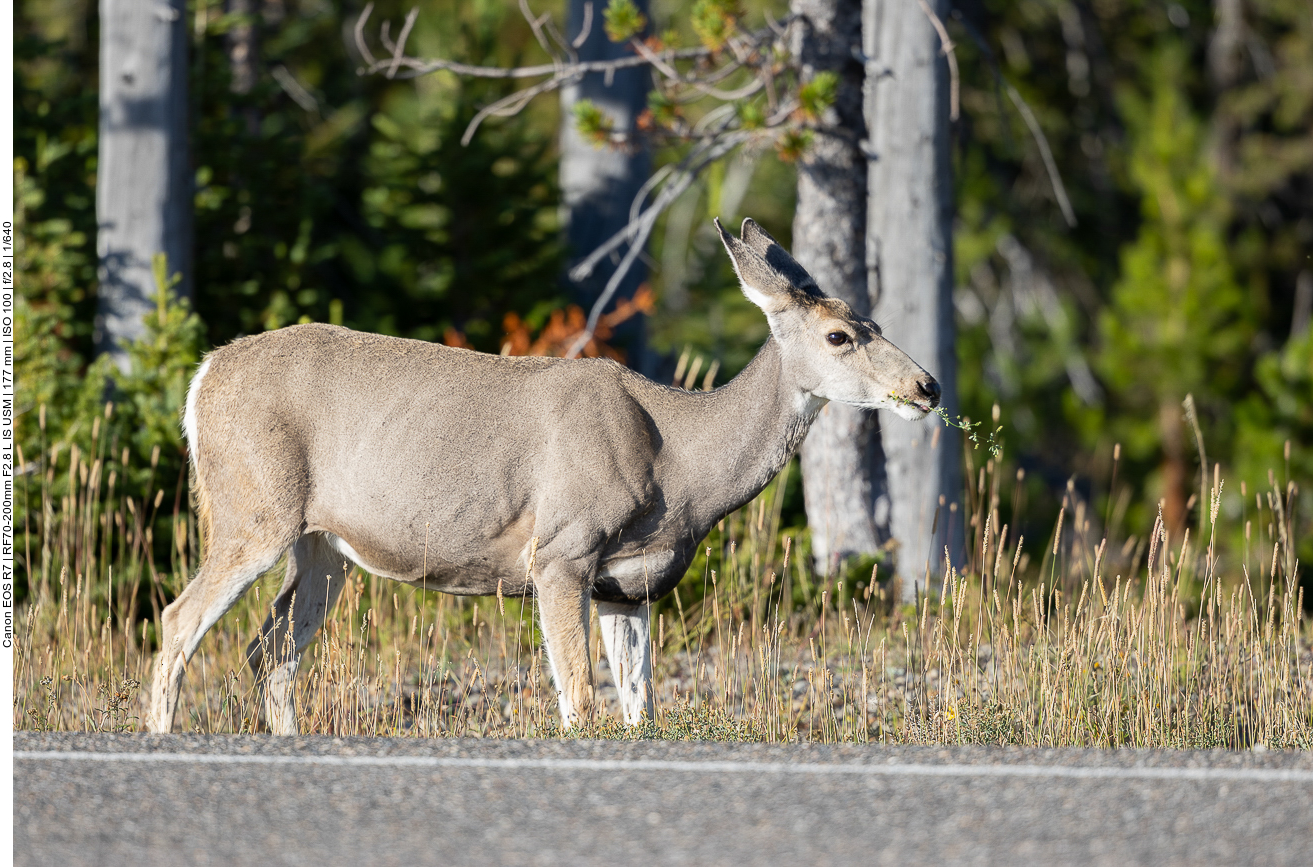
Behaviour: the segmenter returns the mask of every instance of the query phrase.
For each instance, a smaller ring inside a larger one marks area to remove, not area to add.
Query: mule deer
[[[207,355],[190,385],[183,421],[193,463],[195,501],[207,547],[200,570],[162,616],[161,646],[149,720],[153,731],[170,730],[185,667],[205,632],[287,552],[286,577],[248,657],[262,688],[266,722],[275,733],[296,734],[293,680],[301,656],[344,586],[348,561],[378,576],[454,594],[535,596],[564,725],[591,717],[594,698],[588,647],[589,603],[594,601],[627,724],[653,713],[648,604],[674,589],[712,525],[759,493],[796,451],[818,412],[830,399],[919,419],[939,404],[939,384],[844,302],[824,296],[804,269],[752,220],[746,220],[737,239],[715,222],[747,297],[765,312],[772,334],[747,368],[723,388],[696,393],[659,385],[611,361],[496,356],[317,324],[296,326],[236,341]]]

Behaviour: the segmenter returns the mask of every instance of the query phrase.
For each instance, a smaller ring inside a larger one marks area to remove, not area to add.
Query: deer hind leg
[[[655,715],[650,644],[650,607],[644,603],[633,605],[598,601],[596,605],[608,660],[615,680],[626,725],[638,725],[644,713],[652,721]]]
[[[260,543],[224,544],[218,540],[195,576],[176,600],[165,608],[161,618],[161,648],[157,660],[148,725],[153,732],[164,733],[171,731],[185,669],[204,635],[236,602],[262,574],[273,567],[291,541],[285,538],[270,537]]]
[[[345,584],[348,568],[346,560],[321,533],[305,534],[294,543],[289,553],[285,578],[258,636],[248,647],[247,657],[262,696],[266,723],[274,734],[293,735],[298,733],[295,703],[295,680],[302,654],[321,627]]]
[[[559,560],[544,567],[539,575],[534,575],[534,586],[548,658],[558,696],[558,703],[563,725],[567,728],[592,718],[594,705],[594,688],[592,667],[589,656],[589,619],[591,591],[587,583],[592,571],[577,568],[580,564]]]

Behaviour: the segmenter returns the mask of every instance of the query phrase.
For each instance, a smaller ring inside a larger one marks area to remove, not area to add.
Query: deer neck
[[[690,510],[709,524],[754,498],[794,455],[825,401],[804,391],[790,375],[777,342],[772,335],[750,364],[728,384],[711,392],[682,395],[694,411],[682,414],[681,446],[677,444],[670,454],[687,483]]]

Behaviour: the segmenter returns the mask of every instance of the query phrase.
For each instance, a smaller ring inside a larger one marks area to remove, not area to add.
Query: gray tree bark
[[[637,117],[646,105],[651,73],[642,68],[619,71],[609,78],[601,73],[588,74],[578,84],[563,88],[561,96],[562,118],[560,176],[563,200],[568,213],[567,239],[571,249],[571,267],[628,224],[631,203],[650,173],[652,159],[645,147],[599,148],[580,136],[574,125],[573,106],[581,99],[589,99],[611,118],[617,131],[634,133]],[[630,54],[626,46],[612,43],[605,34],[602,15],[606,0],[592,0],[591,26],[586,41],[578,50],[581,61],[621,58]],[[575,301],[588,310],[601,295],[624,251],[623,247],[581,284],[570,285]],[[648,366],[643,340],[643,317],[633,317],[618,330],[615,338],[627,346],[630,365],[643,369]],[[631,297],[646,277],[646,269],[639,260],[623,280],[609,306],[619,299]],[[566,37],[573,42],[583,29],[586,0],[570,0]],[[635,0],[643,14],[649,13],[648,0]]]
[[[100,108],[97,195],[99,278],[96,340],[98,351],[111,353],[121,368],[128,360],[118,342],[144,334],[143,316],[154,307],[155,286],[151,261],[156,253],[166,254],[169,272],[183,274],[182,282],[173,290],[181,296],[190,296],[192,190],[187,131],[187,34],[185,24],[186,0],[101,0]]]
[[[870,146],[866,252],[874,317],[889,338],[937,378],[943,390],[942,405],[954,416],[958,406],[952,294],[952,181],[950,156],[949,75],[938,34],[919,3],[909,0],[865,0],[863,15],[864,46],[867,58],[866,109]],[[897,546],[897,568],[905,597],[939,580],[946,547],[955,563],[962,561],[963,519],[960,436],[934,416],[913,424],[882,410],[880,429],[888,476],[892,534]],[[950,10],[949,0],[926,0],[942,21]]]
[[[855,55],[860,47],[862,0],[792,0],[791,11],[804,17],[794,50],[800,58],[806,78],[827,69],[840,75],[836,102],[798,167],[797,207],[793,227],[793,253],[826,293],[842,299],[864,316],[872,311],[865,265],[867,190],[866,160],[858,144],[865,134],[863,114],[863,67]],[[889,538],[887,489],[876,414],[833,402],[824,408],[800,450],[804,495],[816,569],[828,575],[847,556],[876,553]]]

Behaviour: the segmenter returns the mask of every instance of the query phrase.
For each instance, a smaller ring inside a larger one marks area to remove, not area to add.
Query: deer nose
[[[920,394],[927,398],[932,407],[938,407],[942,391],[938,382],[933,378],[928,378],[917,383]]]

